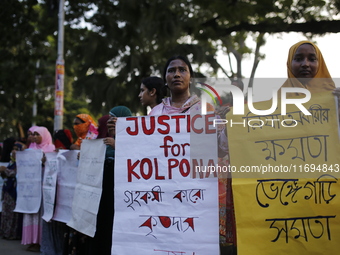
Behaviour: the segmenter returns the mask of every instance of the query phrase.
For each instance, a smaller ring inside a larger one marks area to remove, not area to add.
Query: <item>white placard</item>
[[[46,221],[49,222],[52,218],[54,211],[55,200],[56,190],[57,177],[58,167],[57,156],[57,152],[52,152],[50,153],[45,153],[46,159],[44,172],[43,183],[42,185],[43,189],[43,214],[42,218]]]
[[[72,205],[77,179],[77,172],[79,160],[78,161],[77,157],[79,150],[60,150],[58,156],[58,163],[59,165],[57,183],[57,192],[55,210],[53,220],[59,221],[65,223],[69,222],[71,220],[72,210]]]
[[[103,139],[95,139],[93,140],[83,140],[80,153],[80,160],[77,175],[77,184],[75,190],[72,206],[72,219],[66,224],[69,226],[86,235],[93,237],[96,230],[96,220],[102,191],[103,169],[105,156],[106,146],[103,142]]]
[[[17,176],[17,198],[15,212],[26,213],[37,213],[40,209],[42,197],[42,165],[41,160],[44,153],[40,150],[27,149],[29,150],[16,152]]]
[[[156,116],[119,118],[117,125],[115,164],[115,209],[112,255],[127,255],[136,254],[141,255],[160,254],[219,255],[218,195],[218,189],[217,178],[193,179],[190,174],[190,168],[192,164],[190,156],[190,140],[189,115],[169,116]],[[212,148],[214,154],[217,159],[216,150]],[[206,144],[205,150],[211,148]],[[216,145],[216,132],[214,137]]]

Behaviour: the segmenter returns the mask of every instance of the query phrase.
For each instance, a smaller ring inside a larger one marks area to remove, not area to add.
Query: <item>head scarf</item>
[[[50,133],[46,127],[39,126],[34,129],[34,133],[35,132],[39,133],[42,138],[42,140],[40,144],[35,143],[31,144],[30,148],[35,149],[40,149],[44,152],[53,152],[55,149],[55,147],[53,143],[52,142],[52,137]]]
[[[110,110],[109,115],[115,117],[125,117],[132,116],[130,109],[124,106],[117,106],[115,107],[114,107]],[[113,148],[109,145],[107,145],[106,148],[106,153],[105,158],[114,158],[115,154],[115,149]]]
[[[106,115],[102,116],[102,117],[98,119],[98,134],[97,139],[102,138],[109,137],[107,126],[107,122],[110,117],[110,115]]]
[[[124,106],[117,106],[115,107],[114,107],[110,110],[109,115],[115,117],[125,117],[132,116],[132,114],[129,108],[128,108]]]
[[[301,41],[290,47],[287,63],[288,77],[287,82],[284,83],[282,87],[299,87],[308,89],[312,93],[320,92],[331,91],[335,89],[335,85],[331,77],[321,52],[319,48],[313,43],[308,41]],[[306,84],[302,84],[293,74],[291,70],[291,64],[293,60],[295,54],[297,50],[302,44],[309,44],[313,46],[315,50],[318,61],[318,69],[316,75],[310,80]],[[316,78],[323,78],[321,79],[314,79]]]
[[[81,145],[82,139],[96,139],[98,134],[98,128],[97,124],[90,115],[86,114],[78,114],[76,117],[82,120],[85,123],[83,123],[76,125],[73,126],[75,132],[78,138],[75,144],[79,146]]]
[[[18,147],[18,151],[22,151],[23,150],[25,145],[22,143],[18,141],[16,141],[13,146],[12,151],[16,145],[17,149]],[[15,162],[16,160],[17,159],[13,158],[12,152],[11,154],[11,162]]]
[[[63,149],[69,149],[73,141],[72,134],[70,130],[68,129],[62,129],[56,131],[53,138],[54,138],[54,143],[56,148]]]
[[[38,126],[33,126],[29,128],[28,131],[29,131],[33,134],[36,129]],[[25,145],[29,148],[32,148],[30,147],[34,145],[32,144],[36,144],[35,143],[31,141],[27,141],[27,145]]]
[[[32,132],[32,134],[33,134],[35,130],[38,126],[33,126],[29,128],[28,131]]]
[[[17,151],[22,151],[24,149],[24,145],[20,142],[16,141],[14,145],[14,146],[18,147],[19,150]]]

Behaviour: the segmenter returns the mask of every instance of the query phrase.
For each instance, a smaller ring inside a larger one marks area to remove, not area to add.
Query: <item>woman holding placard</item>
[[[200,111],[200,98],[196,95],[191,95],[190,90],[190,81],[194,75],[192,67],[188,59],[182,56],[175,56],[170,58],[169,58],[165,66],[164,71],[163,78],[166,83],[166,85],[170,91],[170,97],[164,98],[161,103],[154,107],[149,114],[150,115],[172,114],[189,113],[191,108],[195,108]]]
[[[42,242],[42,229],[41,208],[38,213],[32,214],[24,214],[23,223],[22,244],[30,244],[27,250],[32,251],[40,251],[40,245]],[[50,133],[46,127],[37,126],[30,129],[33,134],[32,141],[28,149],[39,149],[45,153],[52,152],[56,149],[52,141],[52,137]],[[46,160],[44,155],[42,159],[42,164]]]
[[[89,114],[78,114],[75,118],[74,120],[73,127],[76,134],[78,138],[77,139],[75,143],[71,145],[70,149],[73,150],[79,150],[83,139],[96,139],[98,135],[98,126],[97,124]]]
[[[102,192],[97,217],[96,232],[92,242],[91,247],[89,254],[97,255],[98,254],[107,255],[111,254],[112,237],[112,233],[114,212],[114,170],[115,148],[116,124],[118,118],[123,117],[127,117],[132,115],[130,109],[124,106],[116,106],[110,110],[107,125],[109,137],[103,138],[103,141],[106,146],[106,151],[103,175]]]
[[[194,73],[191,65],[187,58],[182,56],[175,56],[168,59],[164,69],[163,78],[170,92],[170,97],[164,98],[161,103],[153,108],[149,115],[165,115],[188,114],[192,111],[199,113],[201,112],[201,100],[197,95],[190,93],[190,83],[194,77]],[[226,213],[226,205],[225,186],[226,178],[219,178],[219,186],[224,188],[219,190],[220,204],[219,212],[223,212],[220,215],[220,236],[222,241],[220,242],[221,250],[221,254],[226,254],[226,240],[225,242],[226,234],[227,216],[230,221],[233,221],[233,210],[229,210],[230,213]],[[219,154],[226,155],[227,149],[228,151],[227,138],[223,128],[222,130],[217,130],[218,134],[219,148]],[[218,115],[223,116],[229,111],[229,107],[225,107],[223,106],[215,110],[212,105],[207,104],[207,112],[214,112]],[[233,249],[232,244],[227,249],[229,250]],[[233,236],[234,233],[228,233],[229,236]]]
[[[9,138],[4,141],[5,145],[8,141],[9,143],[8,145],[12,147],[10,155],[10,161],[7,166],[0,166],[0,174],[4,181],[3,187],[0,197],[2,201],[2,211],[0,215],[0,236],[5,239],[12,240],[16,240],[21,239],[21,227],[22,215],[14,211],[16,204],[17,193],[16,189],[17,185],[16,176],[16,152],[24,149],[24,145],[20,142],[15,142],[14,138]]]
[[[281,88],[284,87],[292,87],[303,88],[308,89],[311,93],[315,93],[327,91],[334,91],[335,85],[331,77],[321,52],[319,48],[313,43],[308,41],[300,41],[292,46],[289,50],[287,65],[288,78]]]

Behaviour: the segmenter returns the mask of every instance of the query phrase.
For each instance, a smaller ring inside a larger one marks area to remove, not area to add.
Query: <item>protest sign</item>
[[[60,150],[57,157],[58,163],[59,169],[58,167],[57,189],[57,193],[55,205],[55,211],[53,216],[53,220],[59,221],[65,223],[69,222],[71,218],[72,212],[72,205],[77,178],[78,161],[77,156],[80,150]]]
[[[66,224],[69,226],[86,235],[93,237],[96,230],[96,219],[102,191],[103,169],[105,155],[106,145],[104,144],[102,139],[95,139],[91,140],[83,140],[80,152],[80,159],[77,174],[77,181],[72,206],[72,219]]]
[[[42,195],[41,186],[42,188],[42,164],[41,160],[43,156],[43,152],[40,150],[33,150],[29,149],[31,150],[19,151],[16,153],[17,175],[17,198],[15,212],[26,213],[37,213],[39,210],[41,205]]]
[[[339,150],[338,123],[334,99],[331,93],[313,95],[311,100],[305,105],[312,115],[305,115],[295,109],[289,108],[285,116],[280,116],[280,109],[271,115],[255,116],[248,114],[241,116],[228,116],[236,122],[247,123],[251,120],[251,125],[232,127],[228,124],[228,129],[230,152],[230,161],[233,168],[233,189],[236,219],[238,254],[263,254],[265,250],[267,254],[338,254],[338,240],[340,235],[339,200],[340,185],[338,181],[339,173]],[[259,103],[255,105],[259,109],[267,109],[267,103]],[[278,121],[267,121],[277,119]]]
[[[58,167],[57,158],[57,154],[56,152],[53,152],[49,153],[45,153],[46,159],[44,173],[42,186],[43,198],[43,209],[44,207],[42,218],[47,222],[51,220],[53,216],[54,210],[55,199],[56,189],[57,175]]]
[[[190,115],[177,115],[167,116],[156,116],[119,118],[116,131],[115,172],[115,209],[112,254],[126,255],[135,254],[143,255],[158,254],[192,254],[210,255],[219,253],[218,236],[219,231],[218,220],[218,189],[217,178],[192,178],[191,173],[193,161],[190,155],[190,126],[194,125],[194,121],[190,123]],[[216,154],[216,132],[213,140],[215,147],[211,149]],[[207,130],[204,125],[199,128],[203,135]],[[196,158],[196,162],[200,162],[200,158]],[[206,148],[210,148],[207,143]]]

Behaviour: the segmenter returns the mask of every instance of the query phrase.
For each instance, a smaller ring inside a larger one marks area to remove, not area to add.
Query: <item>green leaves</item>
[[[326,1],[322,0],[302,0],[298,1],[286,0],[188,0],[184,2],[180,0],[74,0],[65,2],[65,36],[64,47],[65,69],[65,105],[64,127],[72,129],[72,121],[75,115],[85,111],[99,117],[117,105],[126,105],[135,113],[145,114],[146,110],[141,105],[138,99],[139,87],[142,78],[152,75],[162,76],[164,64],[171,55],[180,54],[188,56],[200,75],[216,75],[217,71],[222,69],[229,77],[242,77],[249,74],[242,74],[242,61],[245,57],[254,56],[254,67],[251,75],[255,74],[257,63],[265,57],[260,48],[265,44],[266,34],[287,31],[300,31],[311,35],[315,33],[336,32],[340,30],[339,20],[332,20],[332,15],[339,13],[339,0]],[[58,0],[1,0],[0,5],[0,111],[7,114],[0,115],[0,141],[9,136],[19,136],[20,125],[25,131],[35,122],[39,125],[46,125],[52,132],[54,115],[54,100],[55,66],[57,56]],[[230,63],[219,63],[215,56],[220,49],[229,56]],[[38,107],[38,115],[35,120],[31,118],[34,97]],[[256,44],[255,49],[249,46],[247,40],[251,37]],[[41,65],[36,67],[37,60]]]

